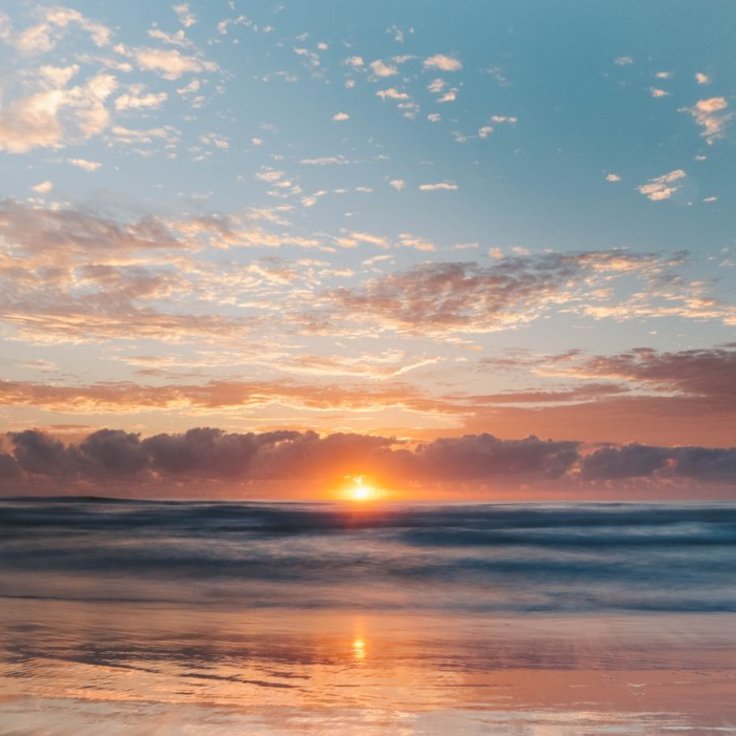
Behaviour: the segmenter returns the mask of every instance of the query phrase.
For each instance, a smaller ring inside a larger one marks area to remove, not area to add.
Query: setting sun
[[[363,476],[352,476],[350,479],[352,483],[347,492],[348,498],[353,501],[360,502],[365,502],[376,498],[378,494],[377,489]]]

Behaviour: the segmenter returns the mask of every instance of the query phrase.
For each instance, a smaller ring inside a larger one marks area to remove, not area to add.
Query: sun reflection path
[[[352,643],[353,654],[355,661],[359,664],[365,663],[366,653],[366,644],[364,639],[360,637],[355,637]]]
[[[364,625],[361,617],[354,620],[352,646],[353,656],[355,663],[361,665],[365,663],[367,651],[366,644],[366,639]]]

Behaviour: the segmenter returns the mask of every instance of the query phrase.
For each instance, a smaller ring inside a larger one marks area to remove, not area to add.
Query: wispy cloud
[[[459,189],[458,185],[456,183],[445,181],[440,182],[419,184],[419,190],[424,192],[437,191],[455,191]]]
[[[733,112],[725,112],[729,104],[724,97],[714,97],[697,101],[693,107],[684,108],[680,110],[690,113],[698,125],[702,126],[704,130],[701,134],[709,145],[714,143],[714,141],[724,136],[726,128],[730,123],[734,116]]]
[[[645,184],[639,186],[638,191],[652,201],[662,201],[670,198],[682,187],[682,180],[686,177],[686,173],[682,169],[677,169],[657,177],[652,178]]]

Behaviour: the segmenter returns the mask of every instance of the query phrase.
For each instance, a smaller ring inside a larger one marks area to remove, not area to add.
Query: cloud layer
[[[736,448],[662,447],[633,444],[622,446],[608,445],[587,452],[581,442],[544,440],[531,436],[521,440],[503,440],[486,433],[447,438],[411,445],[387,437],[340,433],[322,436],[310,431],[277,431],[261,433],[231,433],[215,428],[196,428],[180,434],[163,433],[142,439],[139,434],[112,429],[99,430],[70,445],[37,429],[7,434],[5,451],[0,454],[0,480],[4,492],[36,491],[71,494],[94,488],[98,493],[113,488],[137,494],[143,489],[153,497],[162,489],[178,483],[188,493],[198,493],[196,484],[202,481],[230,485],[234,494],[248,483],[284,481],[297,485],[317,481],[332,483],[352,474],[371,474],[392,485],[477,484],[484,487],[497,482],[515,485],[556,481],[611,484],[635,478],[662,484],[664,489],[674,481],[712,482],[736,487]]]

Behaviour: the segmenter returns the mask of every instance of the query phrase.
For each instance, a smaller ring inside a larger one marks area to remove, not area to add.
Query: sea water
[[[736,504],[535,504],[419,506],[114,501],[99,499],[11,499],[0,501],[0,736],[75,734],[504,734],[559,736],[591,734],[736,734]]]

